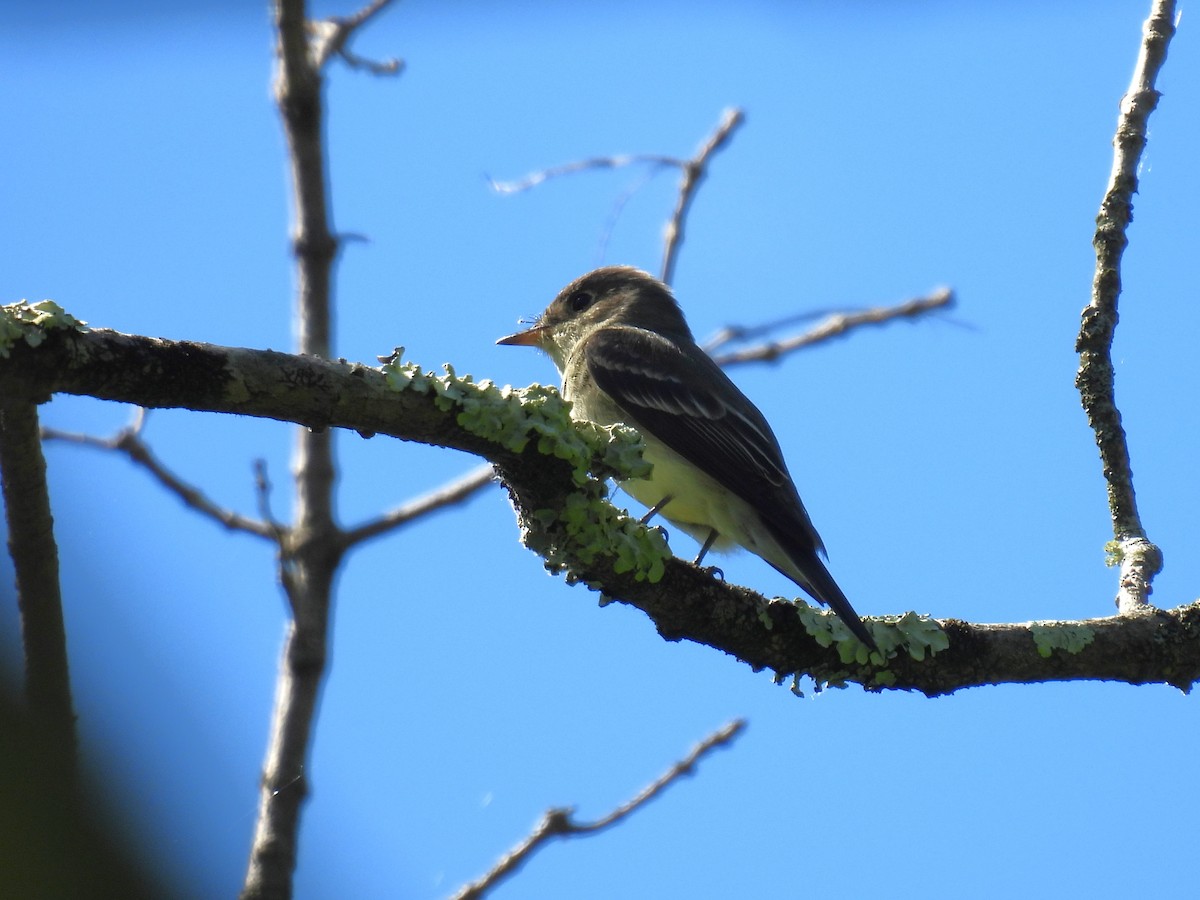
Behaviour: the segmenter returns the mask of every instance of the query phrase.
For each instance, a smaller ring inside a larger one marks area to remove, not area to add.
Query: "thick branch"
[[[8,543],[15,570],[25,664],[25,692],[33,719],[55,751],[73,770],[76,744],[75,721],[70,688],[67,647],[59,577],[58,558],[36,404],[0,393],[7,398],[0,405],[0,474],[9,535]]]
[[[1161,551],[1148,540],[1137,509],[1127,442],[1116,402],[1111,347],[1118,316],[1118,300],[1121,290],[1120,262],[1127,242],[1126,231],[1132,219],[1132,198],[1138,187],[1137,168],[1146,143],[1147,121],[1160,96],[1153,86],[1174,32],[1175,3],[1170,0],[1154,0],[1151,13],[1144,25],[1144,37],[1130,87],[1123,98],[1114,144],[1113,166],[1097,220],[1097,228],[1093,241],[1097,258],[1091,301],[1084,311],[1075,350],[1081,355],[1076,385],[1100,452],[1115,540],[1120,544],[1121,574],[1117,604],[1120,611],[1130,611],[1146,605],[1153,577],[1162,567]]]
[[[570,466],[533,442],[518,453],[462,426],[448,396],[431,391],[395,390],[380,369],[276,352],[225,348],[95,331],[51,333],[37,349],[18,344],[0,364],[0,395],[42,397],[53,391],[83,394],[150,407],[181,407],[286,420],[317,428],[339,427],[471,452],[496,464],[531,535],[527,542],[540,553],[568,542],[556,524],[539,525],[538,511],[564,509],[575,490]],[[950,637],[950,649],[922,662],[906,657],[890,660],[886,667],[841,663],[836,647],[824,647],[806,630],[794,607],[720,581],[689,564],[668,559],[664,578],[654,585],[628,571],[617,572],[612,557],[601,555],[571,568],[576,579],[602,584],[608,595],[646,611],[664,638],[693,640],[724,651],[754,667],[782,674],[806,672],[830,681],[842,678],[877,687],[896,687],[938,694],[981,684],[1083,679],[1169,683],[1185,689],[1200,676],[1200,606],[1184,606],[1170,611],[1054,625],[975,625],[948,619],[941,623]],[[1043,657],[1047,628],[1090,640],[1079,652],[1056,650]]]
[[[297,851],[300,807],[307,794],[308,760],[320,689],[326,669],[328,628],[334,576],[344,550],[343,537],[334,519],[335,468],[332,432],[322,429],[300,429],[297,434],[293,462],[296,520],[294,526],[281,532],[279,574],[292,612],[278,677],[270,737],[261,786],[259,812],[242,892],[242,898],[290,898]],[[288,146],[295,220],[296,298],[299,353],[328,358],[333,343],[332,272],[339,244],[331,231],[324,150],[321,68],[329,52],[341,51],[354,30],[384,6],[376,1],[357,17],[327,29],[310,32],[304,0],[276,0],[274,7],[277,38],[277,69],[274,88]],[[317,36],[319,45],[310,44],[310,34]]]

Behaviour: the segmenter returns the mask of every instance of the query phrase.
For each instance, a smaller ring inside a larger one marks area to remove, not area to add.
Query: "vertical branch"
[[[1114,144],[1113,166],[1097,219],[1097,228],[1093,241],[1097,258],[1091,301],[1083,311],[1081,329],[1075,345],[1081,361],[1075,382],[1100,451],[1114,533],[1119,549],[1121,571],[1117,605],[1122,613],[1146,606],[1152,580],[1162,566],[1161,551],[1147,539],[1137,508],[1127,443],[1115,397],[1111,347],[1118,316],[1118,300],[1121,290],[1120,262],[1128,241],[1126,233],[1132,218],[1132,197],[1138,186],[1137,169],[1146,141],[1146,123],[1160,96],[1154,85],[1174,32],[1175,3],[1171,0],[1153,0],[1150,16],[1144,24],[1142,44],[1129,89],[1123,97]]]
[[[278,34],[278,58],[273,92],[283,121],[289,157],[295,217],[293,248],[297,260],[298,352],[329,357],[332,343],[331,324],[331,272],[337,249],[337,242],[330,229],[325,180],[326,168],[323,143],[323,104],[321,74],[310,51],[304,0],[274,0],[275,22]]]
[[[15,569],[26,671],[25,691],[32,718],[47,745],[72,778],[75,768],[75,720],[70,689],[66,637],[62,608],[58,560],[36,405],[32,401],[7,399],[0,404],[0,470],[9,535],[9,547]]]
[[[279,574],[293,615],[288,627],[277,684],[271,734],[262,779],[259,813],[242,894],[244,898],[290,898],[297,853],[300,807],[308,792],[307,765],[321,684],[326,670],[330,605],[333,580],[343,547],[333,510],[334,463],[331,431],[300,429],[294,457],[295,495],[295,525],[281,536]],[[332,344],[331,277],[338,244],[330,229],[324,155],[321,70],[315,53],[310,49],[304,0],[276,0],[274,7],[278,60],[274,89],[287,140],[295,213],[294,242],[299,353],[329,357]]]

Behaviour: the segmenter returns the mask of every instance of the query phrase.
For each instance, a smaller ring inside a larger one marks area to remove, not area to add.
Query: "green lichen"
[[[1039,655],[1048,659],[1056,649],[1072,654],[1078,653],[1095,640],[1095,630],[1088,626],[1057,623],[1034,623],[1030,629]]]
[[[1105,557],[1105,566],[1110,567],[1118,566],[1123,562],[1124,556],[1124,549],[1121,541],[1115,539],[1108,542],[1104,545]]]
[[[24,300],[10,305],[0,306],[0,357],[7,358],[18,341],[22,340],[31,347],[36,347],[42,343],[51,330],[69,330],[86,331],[86,324],[68,313],[54,301],[48,299],[32,304]]]
[[[590,566],[602,558],[608,558],[617,574],[633,573],[635,580],[656,583],[665,575],[665,561],[672,555],[660,531],[648,528],[604,499],[606,491],[601,482],[591,482],[594,487],[583,489],[569,496],[563,509],[556,513],[555,531],[550,533],[559,536],[549,544],[539,543],[537,549],[542,555],[548,570],[555,572]],[[598,590],[604,587],[599,581],[587,580],[588,586]]]
[[[864,621],[878,647],[878,651],[873,651],[852,634],[847,625],[833,612],[816,608],[798,599],[793,602],[797,614],[808,633],[823,647],[836,646],[840,661],[845,665],[867,665],[882,666],[900,650],[905,650],[914,660],[921,661],[949,647],[949,638],[934,619],[909,612],[897,618],[882,618]]]
[[[590,566],[602,557],[610,560],[616,573],[632,573],[637,581],[659,582],[665,571],[665,560],[672,556],[660,531],[648,528],[607,502],[606,478],[646,477],[651,467],[642,457],[643,444],[637,432],[623,426],[604,427],[571,419],[571,405],[553,388],[534,384],[526,388],[498,387],[489,380],[474,382],[470,375],[459,376],[448,363],[443,374],[423,370],[418,364],[401,362],[403,348],[397,348],[382,370],[390,386],[397,391],[415,391],[433,396],[435,405],[444,412],[456,409],[459,426],[519,454],[534,442],[538,452],[568,462],[577,491],[568,498],[562,510],[535,510],[523,531],[524,542],[542,556],[549,570],[570,572],[578,566]],[[597,590],[603,585],[588,583]]]
[[[896,684],[896,674],[888,670],[882,670],[875,673],[871,680],[871,685],[875,687],[885,688],[892,687]]]
[[[914,660],[923,662],[927,655],[932,656],[949,648],[949,637],[936,621],[927,616],[922,616],[911,611],[906,613],[892,624],[895,631],[901,638],[900,645],[906,649]],[[880,635],[874,633],[878,641]]]

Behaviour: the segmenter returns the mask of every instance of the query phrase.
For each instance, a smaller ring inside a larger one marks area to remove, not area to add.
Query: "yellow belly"
[[[621,482],[621,487],[645,506],[653,507],[669,496],[671,500],[658,512],[662,517],[702,543],[707,540],[712,530],[718,531],[718,538],[712,546],[718,550],[731,549],[739,543],[737,536],[744,530],[739,521],[746,504],[689,462],[663,445],[648,441],[644,458],[654,466],[649,479],[632,479]]]

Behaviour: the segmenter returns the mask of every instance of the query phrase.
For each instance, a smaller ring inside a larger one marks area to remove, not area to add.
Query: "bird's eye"
[[[592,303],[594,298],[592,294],[586,291],[579,290],[574,292],[569,296],[568,301],[570,308],[576,312],[580,312],[588,308]]]

